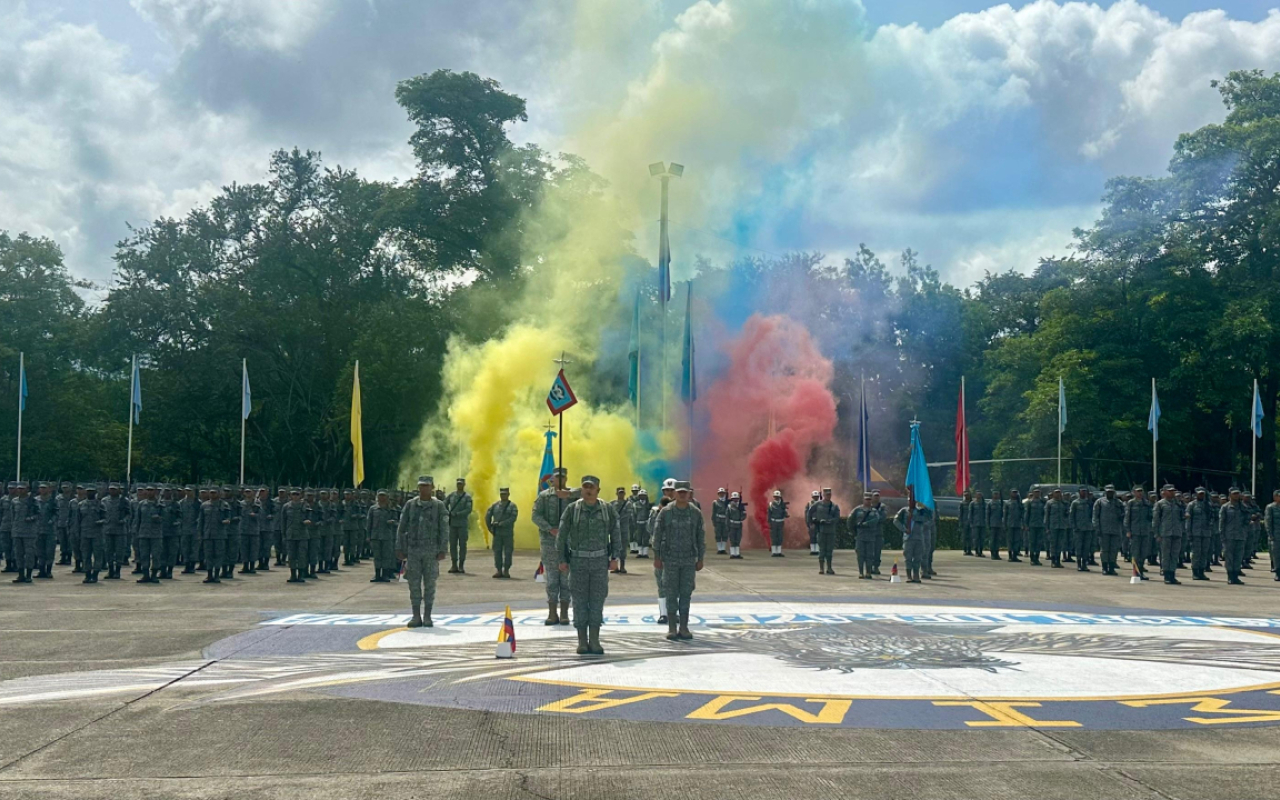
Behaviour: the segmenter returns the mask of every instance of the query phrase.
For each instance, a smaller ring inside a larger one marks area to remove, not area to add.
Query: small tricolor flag
[[[506,608],[502,626],[499,632],[495,654],[495,658],[512,658],[516,649],[516,639],[514,631],[514,626],[509,605]]]
[[[534,580],[538,583],[546,583],[545,570],[543,563],[540,560],[540,562],[535,573]]]

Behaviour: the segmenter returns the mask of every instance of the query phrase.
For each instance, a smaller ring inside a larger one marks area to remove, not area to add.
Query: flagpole
[[[129,419],[127,453],[126,478],[126,486],[131,483],[131,462],[133,431],[134,413],[135,382],[137,374],[136,354],[132,355],[129,408]]]
[[[1153,417],[1153,423],[1152,427],[1153,441],[1152,447],[1153,455],[1153,473],[1152,490],[1155,491],[1158,483],[1157,454],[1157,429],[1158,421]],[[1152,379],[1152,408],[1154,413],[1156,398],[1156,381],[1154,377]]]
[[[23,390],[25,386],[25,356],[23,352],[20,352],[20,368],[18,392],[19,396],[18,413],[16,471],[17,469],[16,480],[21,481],[23,412],[25,404],[25,398],[23,395]]]
[[[245,462],[245,443],[247,418],[244,412],[244,388],[247,372],[247,359],[242,359],[242,411],[241,415],[242,419],[241,429],[240,456],[239,485],[244,486]]]
[[[1257,443],[1261,429],[1259,421],[1256,414],[1256,410],[1258,403],[1258,383],[1255,377],[1253,401],[1251,405],[1251,425],[1252,455],[1251,494],[1255,500],[1257,499],[1256,490],[1256,473]]]
[[[636,406],[635,411],[636,421],[635,426],[638,435],[641,429],[641,404],[642,382],[642,336],[637,325],[636,337],[637,341],[636,386]],[[638,293],[637,295],[637,305],[638,303]]]
[[[660,292],[661,308],[661,333],[660,344],[662,351],[662,428],[665,433],[667,422],[666,410],[667,366],[666,327],[666,311],[667,301],[665,284]],[[669,176],[664,174],[661,178],[660,235],[660,242],[667,242],[668,232],[668,204]],[[669,284],[670,279],[669,272],[665,280]]]
[[[961,468],[964,474],[961,479],[963,490],[968,490],[970,481],[969,466],[969,455],[967,433],[967,412],[965,408],[965,375],[961,377],[960,399],[962,415],[964,418],[964,429],[962,433],[962,439],[963,463]]]
[[[1057,484],[1060,488],[1062,482],[1061,454],[1062,444],[1062,407],[1064,390],[1061,377],[1060,376],[1059,407],[1059,414],[1057,422],[1058,435],[1057,446]]]

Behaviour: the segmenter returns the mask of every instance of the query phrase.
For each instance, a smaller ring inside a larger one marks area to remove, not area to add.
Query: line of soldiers
[[[1100,564],[1104,575],[1118,575],[1118,557],[1123,556],[1140,580],[1147,580],[1147,566],[1159,567],[1165,584],[1179,585],[1175,571],[1190,564],[1193,580],[1207,580],[1213,566],[1225,565],[1229,585],[1242,585],[1242,571],[1250,568],[1266,535],[1274,580],[1280,581],[1280,561],[1277,557],[1277,539],[1280,535],[1280,488],[1273,493],[1273,502],[1261,510],[1250,494],[1234,487],[1225,496],[1198,486],[1194,493],[1179,492],[1171,483],[1162,487],[1160,499],[1153,504],[1139,484],[1129,493],[1118,494],[1113,484],[1104,487],[1104,496],[1095,498],[1085,486],[1070,501],[1056,488],[1046,500],[1036,487],[1024,501],[1015,488],[1005,500],[997,489],[988,501],[981,491],[966,492],[959,515],[965,555],[984,556],[984,545],[994,560],[1001,560],[1000,549],[1007,546],[1010,562],[1021,562],[1020,554],[1026,552],[1032,565],[1039,566],[1042,551],[1055,569],[1072,562],[1082,572]]]

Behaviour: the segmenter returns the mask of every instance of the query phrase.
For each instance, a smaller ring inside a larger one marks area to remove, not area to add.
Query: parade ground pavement
[[[0,798],[473,798],[933,798],[1275,798],[1280,787],[1280,584],[1271,582],[1264,553],[1242,587],[1228,586],[1220,567],[1204,582],[1132,584],[1123,562],[1120,577],[938,553],[936,579],[919,584],[889,582],[891,552],[876,580],[858,580],[852,552],[837,552],[836,575],[818,575],[815,558],[796,550],[779,559],[754,551],[741,561],[709,555],[693,598],[692,641],[668,641],[658,624],[652,561],[630,559],[626,576],[611,576],[601,656],[576,656],[573,628],[547,625],[544,586],[534,580],[537,553],[517,552],[511,580],[494,580],[488,551],[472,551],[467,575],[440,575],[433,628],[408,629],[407,585],[371,583],[369,562],[302,585],[287,584],[283,567],[210,587],[193,574],[152,586],[124,580],[85,585],[65,567],[29,586],[0,582]],[[495,659],[496,640],[508,605],[517,631],[515,659]]]

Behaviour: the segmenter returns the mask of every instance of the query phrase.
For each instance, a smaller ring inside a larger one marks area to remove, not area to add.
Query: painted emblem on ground
[[[392,702],[523,713],[651,721],[688,721],[723,724],[921,728],[1067,727],[1089,729],[1139,729],[1280,724],[1280,619],[1161,615],[1114,615],[1028,609],[772,601],[695,604],[692,642],[668,642],[650,606],[610,608],[602,634],[605,657],[578,657],[572,628],[543,626],[541,612],[516,613],[517,649],[515,660],[496,660],[493,649],[502,614],[438,614],[434,629],[406,629],[404,615],[289,614],[266,620],[258,628],[211,646],[204,660],[145,669],[60,674],[0,682],[0,704],[163,690],[181,706],[304,691]]]

